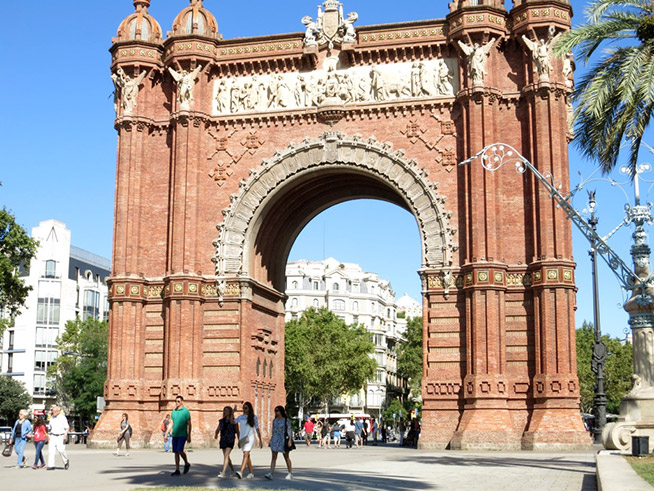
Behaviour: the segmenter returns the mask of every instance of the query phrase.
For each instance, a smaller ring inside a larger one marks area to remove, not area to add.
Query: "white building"
[[[46,375],[47,367],[57,358],[56,339],[64,330],[65,324],[68,320],[93,318],[101,320],[108,318],[107,279],[110,273],[110,261],[106,259],[71,245],[71,233],[62,222],[47,219],[32,229],[32,237],[38,240],[40,244],[36,256],[31,262],[29,273],[23,277],[27,285],[32,287],[24,307],[16,318],[14,324],[5,331],[2,342],[2,357],[0,363],[0,371],[3,376],[10,376],[24,383],[33,400],[32,410],[40,411],[54,403],[55,396]]]
[[[298,319],[304,310],[312,307],[317,308],[326,307],[347,323],[363,325],[372,334],[375,345],[374,357],[378,366],[376,375],[359,394],[352,396],[344,396],[332,406],[341,406],[343,412],[359,411],[378,416],[388,400],[403,393],[406,383],[397,377],[397,346],[406,328],[406,320],[398,317],[394,293],[389,282],[381,279],[377,274],[364,272],[359,265],[351,263],[342,263],[332,258],[321,261],[313,261],[301,260],[288,263],[286,269],[286,321]]]
[[[397,311],[399,316],[408,319],[416,317],[422,317],[422,306],[415,300],[409,296],[405,293],[396,303],[397,307]]]

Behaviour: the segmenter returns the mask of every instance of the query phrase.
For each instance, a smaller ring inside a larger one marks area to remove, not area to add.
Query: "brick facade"
[[[104,392],[108,405],[92,438],[98,446],[112,441],[121,412],[129,411],[138,445],[159,444],[159,423],[178,393],[184,396],[194,418],[194,442],[210,445],[217,415],[224,405],[252,401],[266,435],[273,407],[284,402],[284,267],[294,239],[308,220],[329,206],[355,197],[374,197],[394,202],[416,215],[423,241],[424,402],[421,446],[432,448],[572,448],[591,444],[579,414],[574,325],[575,289],[570,225],[535,178],[506,169],[491,174],[477,163],[456,166],[491,142],[503,141],[514,146],[541,170],[568,184],[567,144],[569,87],[560,60],[553,60],[550,81],[537,80],[531,55],[520,37],[545,37],[550,27],[569,29],[571,10],[567,0],[521,0],[509,11],[501,0],[451,2],[447,19],[356,28],[356,41],[306,47],[301,34],[225,40],[214,30],[215,18],[196,0],[180,13],[167,40],[147,11],[148,1],[137,0],[135,13],[124,21],[112,48],[112,71],[123,70],[132,80],[146,70],[133,107],[124,104],[125,91],[119,92],[117,108],[118,153],[108,381]],[[288,109],[284,107],[219,114],[220,81],[253,76],[299,72],[308,75],[331,62],[340,70],[367,70],[374,65],[424,67],[440,57],[455,65],[453,96],[402,93],[402,87],[387,86],[395,95]],[[456,41],[484,43],[498,39],[490,52],[483,85],[471,84],[465,56]],[[191,101],[180,98],[172,72],[192,71],[199,66]]]

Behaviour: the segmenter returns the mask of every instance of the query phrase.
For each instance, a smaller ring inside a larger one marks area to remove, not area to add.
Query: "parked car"
[[[0,426],[0,443],[4,443],[8,442],[11,436],[12,428],[13,427],[7,426]]]

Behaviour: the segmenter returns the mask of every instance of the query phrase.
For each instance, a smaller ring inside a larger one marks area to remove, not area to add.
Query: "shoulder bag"
[[[5,457],[11,457],[11,456],[13,452],[13,444],[9,444],[7,443],[4,448],[2,452],[2,455]]]
[[[285,422],[285,436],[284,449],[284,453],[288,453],[291,451],[296,449],[296,446],[293,439],[289,436],[288,431],[288,419],[286,419]]]

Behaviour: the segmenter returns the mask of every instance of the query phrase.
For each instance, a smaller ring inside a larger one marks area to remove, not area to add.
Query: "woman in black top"
[[[231,461],[230,454],[233,449],[234,445],[239,433],[238,426],[234,420],[232,407],[226,406],[223,411],[223,418],[219,420],[219,424],[215,432],[215,440],[220,435],[219,447],[223,450],[224,460],[222,471],[219,473],[218,478],[227,477],[227,468],[228,464],[232,472],[234,472],[234,467]]]

